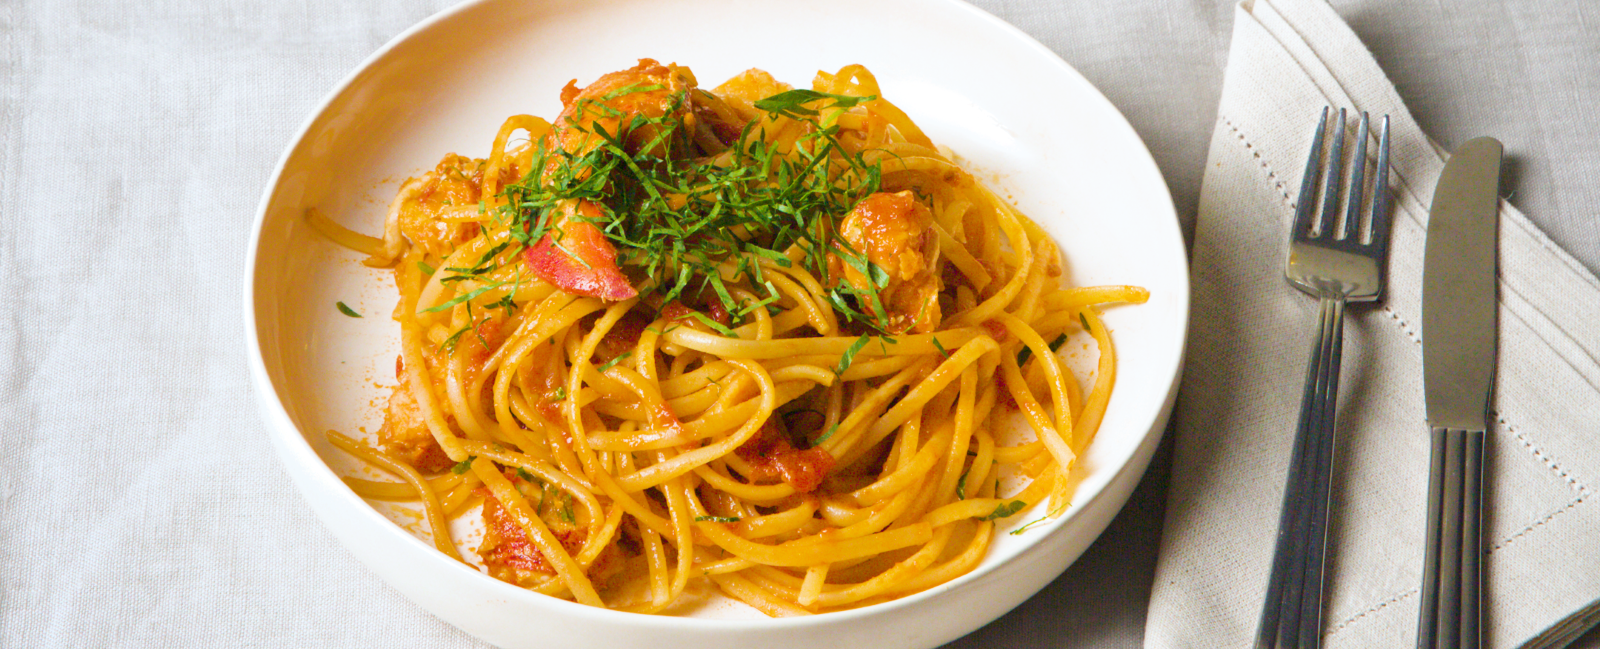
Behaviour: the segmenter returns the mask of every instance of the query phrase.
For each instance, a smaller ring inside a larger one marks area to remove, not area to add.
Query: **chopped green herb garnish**
[[[1092,330],[1086,316],[1083,312],[1079,312],[1079,319],[1083,329],[1087,332]]]
[[[764,111],[796,118],[819,115],[818,111],[805,105],[809,103],[825,99],[832,99],[836,107],[847,108],[863,102],[873,100],[876,96],[859,97],[826,93],[805,89],[793,89],[755,102],[755,107]]]
[[[453,466],[451,470],[454,475],[462,475],[471,469],[471,467],[477,456],[470,456],[467,460],[460,462]]]
[[[567,396],[567,391],[565,386],[557,386],[549,401],[558,402],[565,400]]]
[[[706,522],[729,523],[739,522],[741,519],[737,517],[707,516],[696,516],[694,519],[695,522]]]
[[[842,355],[838,363],[834,370],[835,375],[842,375],[850,366],[853,362],[854,358],[866,345],[871,338],[871,334],[864,334],[850,345]]]
[[[942,356],[947,359],[950,357],[950,353],[944,348],[942,344],[936,336],[930,339],[937,351],[939,351]]]
[[[822,435],[814,442],[813,446],[820,445],[832,436],[836,432],[839,427],[839,423],[835,423]]]
[[[482,335],[482,326],[489,321],[489,317],[485,316],[482,320],[473,325],[469,325],[474,335],[485,350],[491,350],[491,346],[486,338]],[[472,317],[472,311],[470,302],[467,307],[469,322]]]
[[[788,268],[792,266],[792,262],[784,255],[777,251],[769,249],[750,243],[746,243],[745,250],[766,258],[770,259],[779,266],[783,268]]]
[[[719,333],[727,337],[737,337],[737,333],[727,327],[722,325],[701,312],[693,311],[688,315],[698,321],[708,326]]]
[[[453,351],[461,336],[474,328],[470,325],[455,332],[439,345],[446,351]]]
[[[1009,532],[1010,535],[1019,535],[1033,526],[1044,521],[1048,520],[1049,516],[1042,516],[1027,523]]]
[[[645,330],[659,336],[662,336],[673,331],[682,325],[673,324],[661,331],[657,331],[653,326],[647,326]]]
[[[452,299],[444,303],[437,306],[422,310],[420,313],[424,313],[441,311],[454,306],[463,302],[469,301],[490,290],[503,286],[508,282],[497,282],[479,288],[467,293],[459,295]]]
[[[623,352],[597,368],[598,372],[603,374],[608,370],[631,355],[632,352]]]
[[[355,318],[359,318],[363,317],[360,313],[356,312],[344,303],[341,301],[336,303],[337,309],[343,314],[349,317]]]
[[[1066,334],[1061,334],[1048,345],[1049,349],[1053,352],[1058,351],[1062,345],[1064,345],[1068,338]],[[1025,364],[1031,357],[1031,348],[1025,347],[1018,353],[1017,360],[1019,367]]]
[[[572,523],[576,521],[575,513],[573,509],[573,499],[571,493],[562,491],[562,507],[558,514],[560,518],[563,522]]]
[[[578,217],[600,229],[630,275],[660,278],[651,287],[664,303],[692,293],[715,296],[729,314],[741,317],[772,302],[738,303],[729,289],[735,282],[761,290],[764,263],[786,268],[797,264],[816,277],[827,277],[831,258],[841,259],[861,271],[870,287],[837,282],[825,294],[844,322],[881,333],[889,330],[877,292],[887,285],[890,274],[855,251],[838,235],[835,222],[881,186],[883,166],[841,146],[832,114],[875,99],[797,90],[766,98],[756,104],[770,119],[749,122],[735,141],[709,145],[694,136],[680,118],[690,96],[676,94],[662,116],[630,115],[614,128],[617,120],[587,120],[584,115],[624,117],[600,99],[575,102],[567,119],[596,136],[593,145],[574,150],[538,141],[526,178],[505,187],[503,206],[491,210],[516,242],[526,246],[544,237],[567,201],[584,200],[600,209],[598,217]],[[790,120],[800,122],[802,134],[782,150],[765,140],[770,129],[791,128]],[[727,325],[707,324],[724,336],[733,336]],[[646,90],[623,88],[609,94],[619,96]],[[653,134],[648,143],[635,141],[641,132]]]
[[[528,482],[532,482],[536,481],[535,476],[519,466],[516,470],[516,475],[520,478]]]
[[[436,270],[434,267],[422,261],[418,261],[415,263],[424,276],[430,276],[435,274]]]
[[[990,521],[1011,516],[1020,511],[1026,507],[1026,502],[1019,500],[1014,500],[1007,503],[1002,503],[990,514],[982,519],[984,521]]]

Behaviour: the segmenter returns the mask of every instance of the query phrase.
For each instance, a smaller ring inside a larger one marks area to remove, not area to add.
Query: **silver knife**
[[[1432,441],[1427,538],[1417,645],[1421,649],[1478,649],[1481,637],[1483,447],[1496,362],[1497,320],[1497,228],[1499,179],[1503,148],[1494,138],[1482,137],[1466,142],[1451,155],[1437,186],[1429,217],[1424,264],[1422,322],[1425,400]]]

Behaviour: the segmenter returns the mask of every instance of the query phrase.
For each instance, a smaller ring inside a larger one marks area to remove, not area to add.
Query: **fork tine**
[[[1372,207],[1370,245],[1381,254],[1386,254],[1390,228],[1390,202],[1388,194],[1388,172],[1390,157],[1390,131],[1389,116],[1385,115],[1382,120],[1379,150],[1375,173]]]
[[[1356,141],[1356,148],[1351,160],[1351,178],[1344,224],[1338,239],[1350,239],[1355,236],[1356,229],[1361,220],[1362,199],[1365,186],[1364,174],[1365,170],[1367,143],[1369,132],[1369,121],[1368,112],[1362,111]]]
[[[1330,148],[1328,164],[1328,176],[1325,182],[1323,207],[1315,229],[1316,237],[1328,236],[1331,240],[1332,230],[1336,223],[1339,197],[1342,179],[1342,148],[1345,135],[1346,109],[1340,108],[1338,118]]]
[[[1311,216],[1315,208],[1315,201],[1317,181],[1320,174],[1320,166],[1323,140],[1330,108],[1324,107],[1313,137],[1310,153],[1306,164],[1301,188],[1296,206],[1295,220],[1291,232],[1293,239],[1309,236],[1311,229]]]

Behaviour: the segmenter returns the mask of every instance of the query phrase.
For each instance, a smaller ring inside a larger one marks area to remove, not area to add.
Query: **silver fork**
[[[1365,237],[1356,235],[1362,223],[1369,119],[1363,112],[1356,135],[1343,220],[1339,216],[1346,114],[1341,108],[1325,164],[1321,153],[1330,110],[1325,107],[1313,139],[1296,210],[1284,277],[1293,287],[1320,299],[1319,335],[1309,363],[1268,588],[1256,642],[1257,649],[1308,649],[1320,647],[1325,556],[1333,456],[1335,415],[1342,350],[1343,313],[1348,302],[1374,302],[1382,297],[1390,223],[1388,192],[1389,139],[1387,115],[1383,120]],[[1316,215],[1318,177],[1327,175],[1320,214]]]

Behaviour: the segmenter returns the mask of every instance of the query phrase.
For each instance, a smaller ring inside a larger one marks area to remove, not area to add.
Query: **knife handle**
[[[1485,431],[1465,431],[1466,443],[1463,504],[1465,508],[1463,514],[1462,591],[1461,628],[1463,647],[1477,649],[1481,643],[1482,557],[1482,523]]]
[[[1484,431],[1433,427],[1432,441],[1428,517],[1417,643],[1418,649],[1477,649],[1481,646],[1482,515]]]

